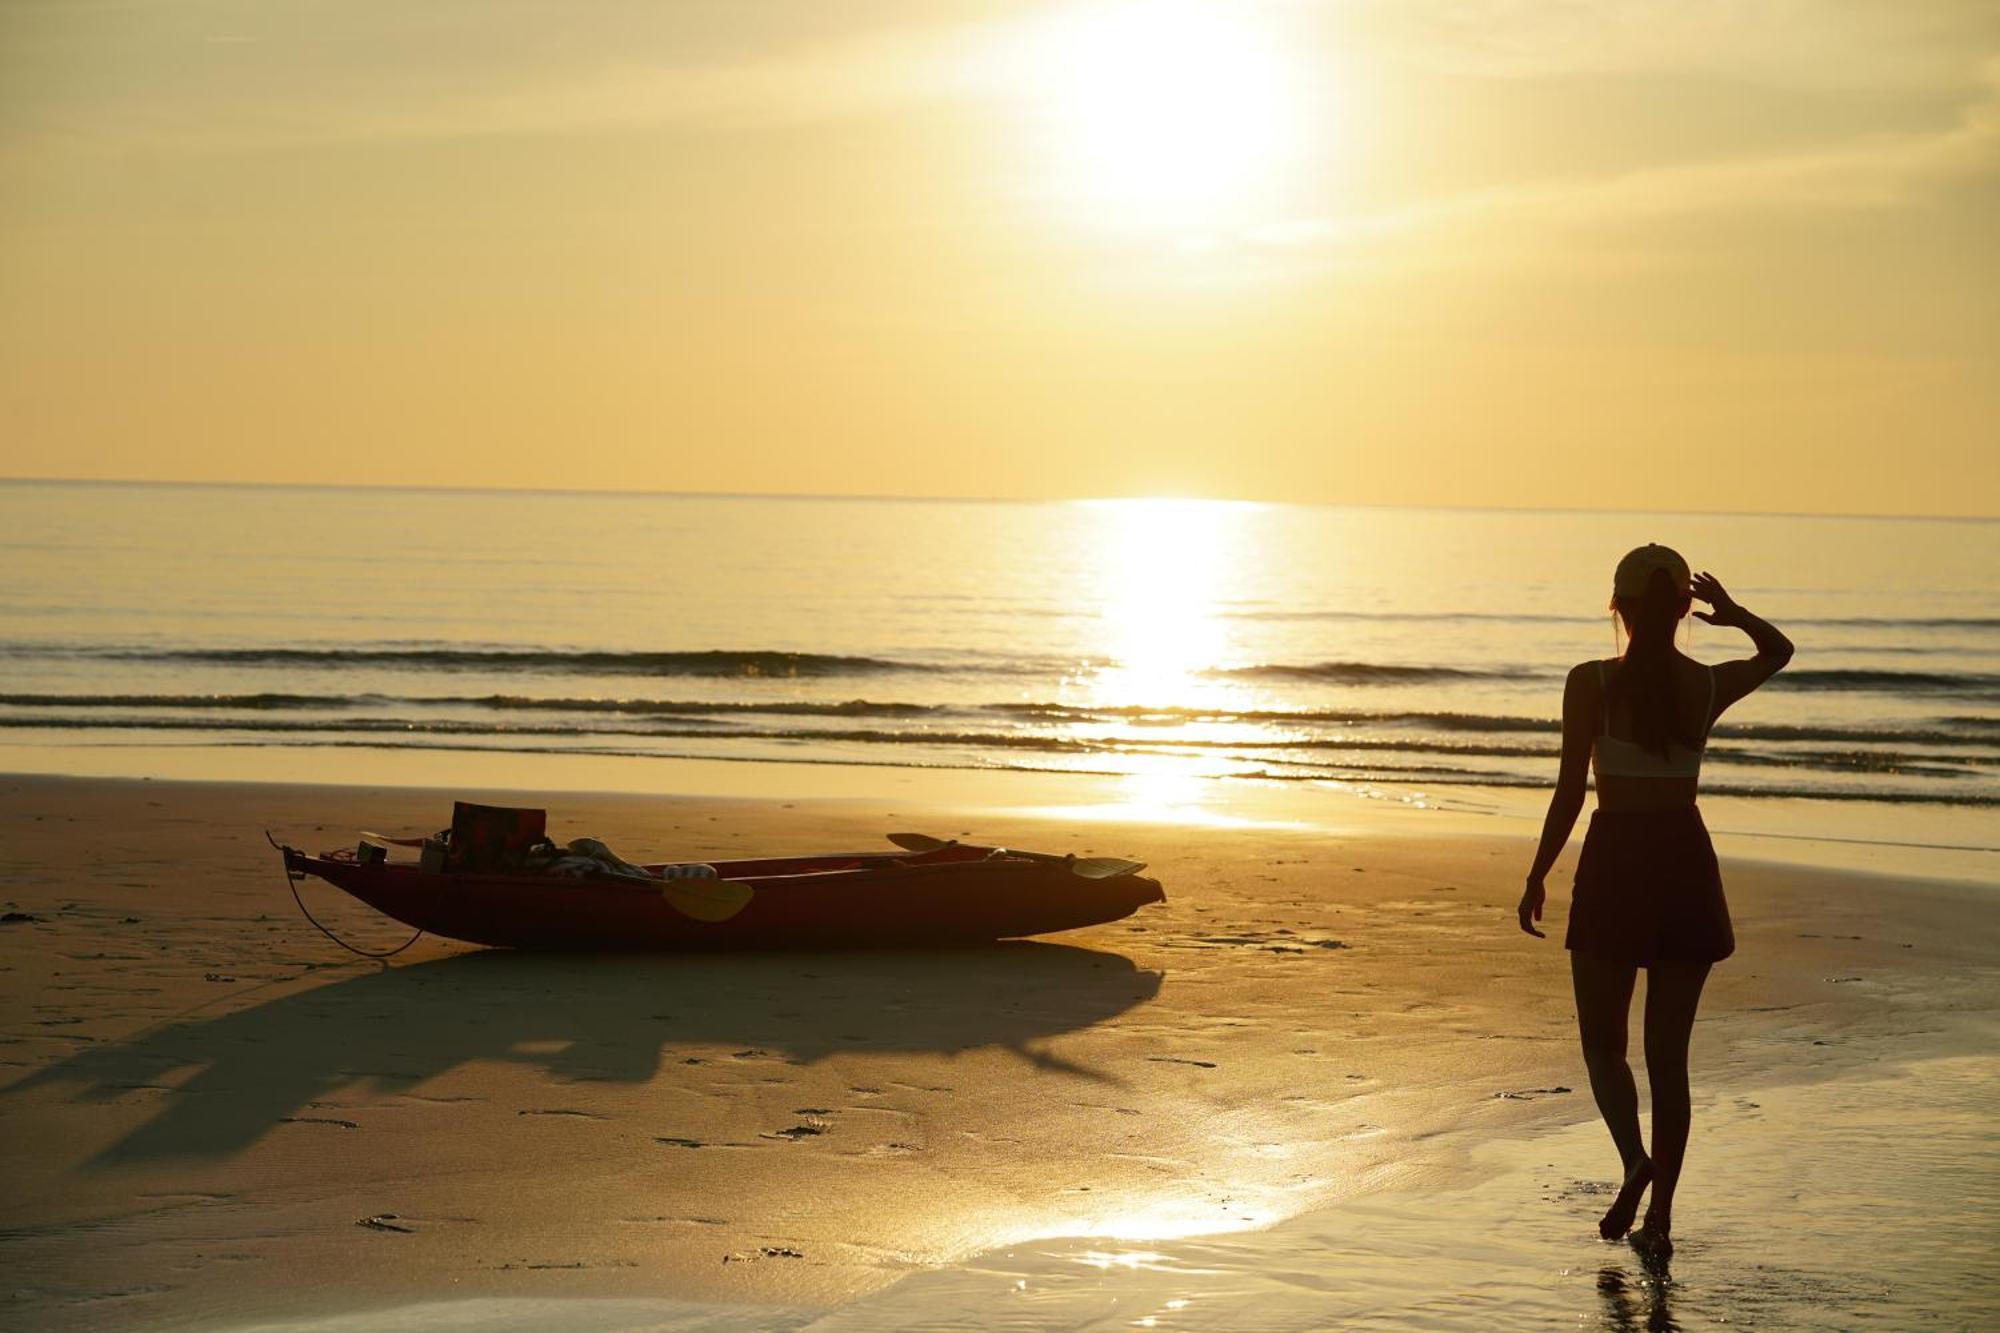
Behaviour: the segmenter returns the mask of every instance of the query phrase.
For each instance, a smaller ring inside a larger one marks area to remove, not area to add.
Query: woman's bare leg
[[[1674,963],[1649,966],[1644,1019],[1644,1045],[1651,1092],[1654,1184],[1642,1235],[1647,1246],[1670,1253],[1671,1211],[1689,1135],[1691,1112],[1688,1070],[1688,1050],[1692,1025],[1710,965],[1706,963]]]
[[[1645,1152],[1639,1123],[1636,1086],[1626,1058],[1628,1020],[1636,968],[1581,950],[1570,952],[1581,1043],[1594,1098],[1621,1156],[1623,1171],[1620,1193],[1600,1222],[1600,1234],[1613,1240],[1629,1231],[1639,1200],[1652,1177],[1652,1165]]]

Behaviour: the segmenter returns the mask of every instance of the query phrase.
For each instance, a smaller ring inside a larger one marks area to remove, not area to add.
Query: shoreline
[[[1169,826],[1260,827],[1340,834],[1378,827],[1383,819],[1416,820],[1413,830],[1524,838],[1529,859],[1546,807],[1547,789],[1331,781],[1287,782],[1165,774],[1120,775],[1033,769],[936,767],[795,759],[684,759],[586,754],[535,754],[360,747],[318,750],[226,746],[30,746],[0,742],[0,781],[41,779],[233,784],[305,788],[477,792],[535,805],[553,797],[916,804],[959,813],[998,811],[1061,820]],[[1990,886],[2000,883],[2000,848],[1973,812],[1951,809],[1928,812],[1929,841],[1894,837],[1911,816],[1905,807],[1858,810],[1859,803],[1723,796],[1701,801],[1719,853],[1724,859]],[[1590,811],[1586,808],[1564,856],[1573,858]]]
[[[1244,1264],[1359,1199],[1442,1199],[1478,1175],[1481,1146],[1576,1135],[1580,1163],[1606,1157],[1574,1052],[1559,940],[1567,867],[1554,878],[1549,941],[1519,936],[1510,911],[1528,835],[1448,831],[1449,815],[1362,803],[1348,829],[1064,819],[993,806],[974,824],[956,807],[863,795],[825,802],[549,794],[552,829],[693,855],[870,844],[897,825],[1150,860],[1169,903],[1095,930],[949,955],[813,954],[708,960],[562,959],[423,941],[388,969],[340,958],[296,916],[258,827],[336,844],[412,809],[412,789],[0,778],[11,909],[35,918],[0,933],[9,1022],[0,1110],[24,1204],[0,1248],[53,1285],[15,1296],[40,1324],[85,1327],[123,1319],[204,1327],[472,1295],[840,1310],[926,1274],[919,1313],[992,1268],[996,1252],[1094,1234],[1122,1255],[1218,1246]],[[1695,1042],[1698,1098],[1771,1087],[1838,1088],[1897,1059],[1991,1049],[1999,950],[1980,888],[1730,860],[1724,866],[1744,948],[1717,971]],[[394,932],[329,894],[330,924],[369,939]],[[431,791],[433,824],[449,818],[449,792]],[[1120,1260],[1092,1274],[1150,1272]]]

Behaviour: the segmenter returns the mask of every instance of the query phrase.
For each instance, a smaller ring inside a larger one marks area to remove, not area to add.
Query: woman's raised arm
[[[1713,575],[1705,571],[1694,576],[1690,590],[1695,598],[1710,604],[1711,611],[1693,613],[1706,623],[1741,628],[1751,639],[1757,650],[1753,657],[1719,664],[1715,669],[1716,694],[1711,723],[1726,707],[1758,688],[1791,660],[1795,647],[1783,633],[1736,602]]]

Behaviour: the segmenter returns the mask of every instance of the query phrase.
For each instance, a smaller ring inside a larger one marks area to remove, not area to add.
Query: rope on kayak
[[[341,938],[314,917],[303,901],[296,887],[298,880],[304,877],[303,872],[294,873],[287,864],[284,871],[288,887],[295,902],[305,919],[331,941],[350,952],[369,959],[384,960],[400,953],[415,943],[425,932],[419,927],[409,939],[392,949],[385,951],[372,951],[358,947]],[[282,853],[287,850],[266,832],[267,841]]]

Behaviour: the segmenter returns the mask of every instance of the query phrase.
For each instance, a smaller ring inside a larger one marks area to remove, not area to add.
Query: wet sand
[[[683,959],[519,956],[424,939],[386,968],[341,954],[297,917],[261,828],[311,847],[343,845],[357,828],[420,830],[447,822],[448,792],[0,778],[0,848],[9,920],[0,929],[0,1118],[10,1183],[0,1321],[19,1327],[366,1325],[394,1306],[406,1321],[626,1327],[975,1327],[987,1311],[1028,1327],[1308,1328],[1333,1320],[1542,1327],[1553,1312],[1615,1327],[1737,1311],[1750,1326],[1975,1326],[1995,1298],[1978,1258],[2000,1219],[1991,1118],[1973,1113],[2000,1011],[2000,936],[1986,888],[1743,863],[1727,867],[1740,953],[1716,971],[1695,1036],[1696,1134],[1679,1210],[1683,1252],[1665,1288],[1591,1229],[1614,1157],[1594,1119],[1571,1037],[1558,879],[1546,942],[1520,936],[1510,919],[1528,839],[1428,832],[1405,817],[1354,832],[1053,822],[869,801],[770,802],[555,795],[551,829],[671,858],[869,847],[897,828],[1149,860],[1170,902],[1094,931],[963,952]],[[403,936],[315,881],[305,889],[322,918],[377,946]],[[1953,1216],[1934,1236],[1923,1203],[1944,1196]]]

